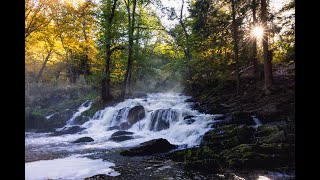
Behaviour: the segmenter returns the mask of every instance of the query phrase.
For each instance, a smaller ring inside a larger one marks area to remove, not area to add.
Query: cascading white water
[[[142,98],[128,99],[113,106],[107,107],[99,111],[88,121],[80,126],[87,129],[75,134],[68,134],[57,136],[52,136],[48,133],[26,133],[25,146],[29,154],[40,154],[44,152],[48,154],[62,153],[73,155],[81,154],[80,152],[86,150],[105,150],[123,147],[131,147],[152,139],[163,138],[168,140],[171,144],[184,145],[180,147],[192,147],[200,144],[203,135],[210,129],[215,116],[207,114],[203,114],[195,110],[190,109],[192,104],[184,101],[190,97],[175,93],[156,93],[152,94],[148,94],[146,98]],[[109,140],[112,134],[119,130],[110,128],[116,127],[128,121],[129,110],[138,105],[143,106],[145,113],[145,117],[132,125],[129,122],[130,127],[127,131],[133,132],[133,139],[120,142],[116,142]],[[68,122],[64,128],[71,126],[74,119],[91,106],[91,102],[84,102],[78,110]],[[32,164],[28,162],[26,165],[29,174],[32,174],[32,177],[43,177]],[[85,136],[93,138],[93,142],[75,144],[70,142]],[[80,158],[71,159],[63,158],[61,162],[80,163],[91,163],[91,161],[86,161]],[[54,159],[43,162],[46,166],[60,161]],[[99,174],[101,170],[97,169],[93,173]],[[86,177],[90,174],[84,174],[80,177]]]
[[[213,115],[202,114],[195,110],[191,110],[190,103],[184,101],[189,97],[178,94],[169,93],[165,94],[162,93],[150,94],[145,98],[128,99],[114,106],[106,108],[97,112],[91,120],[81,126],[87,128],[84,132],[97,138],[100,135],[97,133],[103,133],[105,138],[107,135],[106,133],[108,128],[119,125],[124,122],[126,122],[129,110],[134,107],[140,105],[144,107],[145,111],[145,117],[140,121],[134,124],[127,130],[134,133],[135,139],[131,140],[133,144],[156,138],[166,138],[170,143],[180,145],[194,146],[200,144],[201,136],[210,129],[209,125],[213,120]],[[188,123],[188,121],[183,118],[187,116],[192,117],[194,123]],[[121,142],[118,144],[131,144],[128,142]],[[115,132],[114,130],[109,132]]]
[[[86,101],[82,104],[81,105],[77,110],[77,112],[73,114],[73,115],[66,123],[65,127],[67,127],[71,125],[74,125],[74,122],[75,118],[81,115],[81,113],[89,109],[90,109],[91,105],[92,105],[92,101],[88,100]]]

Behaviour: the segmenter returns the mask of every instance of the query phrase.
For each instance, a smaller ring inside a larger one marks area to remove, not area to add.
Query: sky
[[[181,4],[182,6],[182,0],[161,0],[163,5],[168,7],[172,7],[175,8],[176,12],[180,14]],[[278,11],[283,5],[288,0],[270,0],[270,5],[269,3],[270,8],[276,10],[274,11]],[[163,25],[169,28],[174,27],[174,25],[178,23],[178,21],[177,20],[171,21],[173,20],[167,20],[169,19],[165,16],[161,18]],[[187,5],[184,5],[183,13],[185,17],[188,14]],[[162,14],[160,10],[155,7],[152,8],[157,11],[160,15]],[[188,4],[189,0],[184,0],[186,4],[187,2]]]

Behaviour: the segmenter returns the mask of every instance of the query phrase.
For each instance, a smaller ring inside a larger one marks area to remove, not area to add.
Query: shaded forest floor
[[[256,81],[252,74],[254,73],[250,69],[241,75],[241,86],[240,95],[235,96],[236,82],[228,80],[224,81],[214,81],[203,83],[194,83],[193,88],[190,93],[192,97],[191,101],[195,102],[194,108],[202,112],[216,114],[224,114],[242,112],[248,113],[255,116],[260,119],[262,123],[277,121],[294,121],[295,119],[294,112],[295,114],[295,76],[294,72],[295,68],[295,64],[278,64],[273,67],[273,86],[271,94],[266,95],[264,88],[264,79]]]

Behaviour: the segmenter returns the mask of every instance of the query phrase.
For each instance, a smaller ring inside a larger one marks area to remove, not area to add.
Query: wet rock
[[[109,140],[117,142],[120,142],[132,139],[134,139],[133,136],[123,135],[121,136],[116,136],[109,138]]]
[[[272,134],[278,133],[279,131],[278,127],[275,125],[262,125],[258,127],[256,132],[254,133],[255,135],[255,137],[259,137],[268,136]]]
[[[133,134],[134,134],[133,132],[123,131],[118,131],[114,133],[113,133],[109,139],[109,140],[117,142],[125,141],[127,140],[134,139],[132,135]]]
[[[140,106],[136,106],[130,109],[128,115],[128,121],[131,125],[134,124],[139,121],[145,117],[145,110],[143,106],[139,105]]]
[[[195,122],[195,119],[185,119],[184,121],[189,125]]]
[[[193,118],[195,116],[189,115],[187,116],[186,117],[185,115],[184,120]]]
[[[244,124],[249,126],[250,125],[255,125],[255,123],[250,113],[246,112],[234,112],[232,115],[232,122],[235,124]]]
[[[90,120],[90,117],[86,116],[80,116],[76,117],[73,121],[73,124],[76,125],[81,125]]]
[[[34,132],[39,133],[44,133],[55,132],[56,131],[55,128],[45,128],[41,129],[38,129]]]
[[[177,121],[178,119],[178,115],[177,111],[176,111],[172,109],[159,109],[153,112],[152,111],[151,118],[151,123],[150,130],[155,131],[160,131],[164,129],[168,129],[170,126],[170,121]]]
[[[54,136],[55,136],[67,134],[74,134],[79,132],[87,128],[83,128],[79,126],[72,126],[72,127],[65,129],[64,129],[60,131],[56,131],[51,135]]]
[[[84,180],[106,180],[111,178],[111,177],[105,174],[97,174],[99,175],[95,175],[90,177],[85,178]]]
[[[226,119],[226,116],[224,115],[220,115],[222,116],[216,116],[215,115],[214,120],[222,120]]]
[[[195,102],[192,106],[192,109],[200,109],[201,107],[200,103],[199,102]]]
[[[225,160],[225,165],[229,168],[238,168],[236,169],[253,168],[255,169],[260,168],[265,168],[265,169],[281,167],[286,166],[292,166],[294,162],[294,153],[291,149],[290,145],[286,144],[280,144],[276,143],[274,144],[265,144],[261,145],[253,144],[242,144],[231,149],[223,151],[222,155]]]
[[[206,133],[204,136],[201,144],[204,145],[208,146],[213,149],[215,150],[219,150],[231,148],[244,143],[248,143],[252,142],[252,137],[253,133],[251,129],[244,125],[229,125],[221,127],[220,127]]]
[[[169,143],[166,139],[161,138],[159,139],[155,139],[142,143],[138,146],[127,150],[121,151],[120,154],[124,156],[139,156],[150,155],[160,153],[164,153],[176,148],[176,145],[173,145]]]
[[[90,142],[95,141],[90,137],[83,137],[81,138],[80,138],[72,142],[73,143],[77,143],[86,142]]]
[[[123,131],[118,131],[114,133],[110,136],[113,137],[126,135],[130,135],[135,134],[133,132]]]
[[[119,126],[120,130],[127,130],[132,126],[127,122],[122,122]]]
[[[113,121],[119,122],[122,118],[126,118],[124,117],[126,110],[127,112],[128,107],[127,107],[120,109],[115,115],[114,113]]]
[[[58,112],[53,115],[48,119],[48,123],[47,127],[49,127],[60,128],[64,126],[69,119],[73,116],[74,112],[74,111],[68,109],[61,112]]]
[[[107,130],[120,130],[120,127],[118,126],[110,126],[112,127],[108,127]]]
[[[42,115],[38,113],[31,113],[27,115],[25,119],[25,128],[28,129],[32,129],[47,128],[46,121],[47,120],[44,115]]]
[[[286,141],[286,137],[284,133],[284,131],[280,131],[274,134],[270,134],[269,136],[259,138],[258,141],[258,143],[279,143],[284,142]]]
[[[213,172],[217,172],[219,171],[221,167],[221,163],[219,161],[219,155],[210,149],[206,146],[202,146],[198,148],[193,148],[182,150],[175,151],[169,154],[170,159],[174,160],[175,161],[182,161],[185,167],[185,168],[193,170],[202,171],[207,171],[211,173]]]

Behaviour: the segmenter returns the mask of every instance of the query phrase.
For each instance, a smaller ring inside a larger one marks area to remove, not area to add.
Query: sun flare
[[[257,27],[254,27],[252,31],[252,35],[258,39],[261,39],[263,35],[264,31],[265,30],[261,27],[259,26],[255,26]]]

